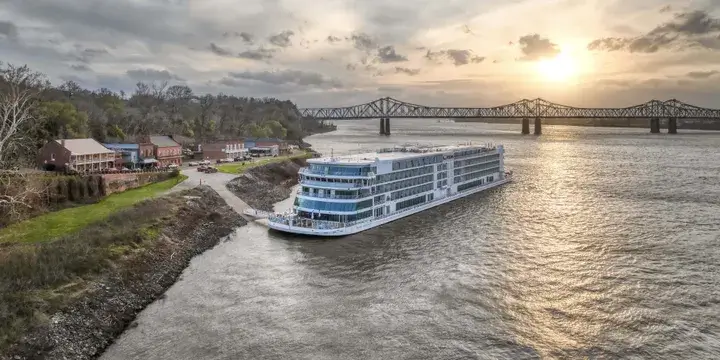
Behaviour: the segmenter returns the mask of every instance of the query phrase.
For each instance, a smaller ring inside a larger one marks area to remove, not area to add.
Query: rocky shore
[[[251,169],[227,184],[227,188],[253,208],[258,210],[273,211],[273,205],[278,202],[287,199],[291,194],[292,187],[298,183],[298,178],[297,174],[300,168],[306,165],[306,159],[302,158],[297,158],[275,163],[271,163]]]
[[[56,311],[44,314],[48,318],[38,322],[7,350],[6,354],[0,354],[0,359],[95,359],[122,333],[125,328],[132,325],[137,314],[152,302],[162,297],[164,292],[175,282],[194,256],[212,247],[238,227],[246,224],[239,214],[232,210],[217,193],[207,187],[200,187],[143,203],[130,210],[142,216],[171,208],[166,214],[154,220],[153,231],[135,235],[152,238],[129,250],[116,244],[111,250],[122,254],[107,261],[113,263],[98,274],[87,274],[84,279],[77,279],[73,282],[82,284]],[[121,222],[118,226],[131,227],[133,231],[140,232],[147,228],[135,223],[122,224],[124,216],[132,218],[130,212],[110,217],[107,222]],[[92,236],[93,232],[87,232],[85,236]]]

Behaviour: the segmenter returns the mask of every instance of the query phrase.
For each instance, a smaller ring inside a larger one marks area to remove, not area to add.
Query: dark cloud
[[[286,47],[292,46],[291,37],[296,34],[291,30],[286,30],[277,34],[269,36],[268,40],[271,44],[276,46],[285,48]]]
[[[695,79],[705,79],[711,77],[720,73],[720,72],[715,70],[710,70],[712,71],[698,71],[688,72],[686,75],[687,77]]]
[[[215,54],[221,56],[233,56],[233,52],[229,50],[221,47],[215,44],[216,43],[211,43],[209,46],[209,50]]]
[[[81,72],[90,72],[92,71],[90,67],[88,65],[84,64],[75,64],[71,65],[71,67],[73,70]]]
[[[240,38],[247,44],[253,44],[254,40],[254,36],[252,34],[245,32],[241,32],[239,35]]]
[[[254,50],[247,50],[242,52],[237,55],[237,57],[252,60],[267,60],[272,59],[275,53],[275,50],[271,49],[259,48]]]
[[[331,35],[329,35],[326,39],[326,41],[332,44],[337,42],[342,41],[342,39],[338,37]]]
[[[644,35],[628,38],[603,38],[592,41],[587,46],[588,50],[613,51],[625,51],[633,53],[654,53],[666,48],[679,49],[701,48],[720,49],[720,43],[717,38],[720,33],[720,20],[711,16],[706,11],[697,10],[693,11],[675,14],[672,20],[656,27]]]
[[[557,44],[553,43],[547,38],[543,38],[538,34],[529,34],[519,38],[518,43],[523,55],[522,60],[528,60],[532,61],[556,56],[560,53],[560,49]]]
[[[5,37],[9,39],[17,39],[18,34],[17,29],[17,28],[14,23],[6,21],[0,21],[0,37]]]
[[[93,60],[101,56],[108,55],[109,53],[107,49],[101,48],[84,48],[81,46],[76,46],[77,52],[71,55],[74,59],[85,63],[89,63]]]
[[[435,51],[427,50],[425,57],[426,59],[440,63],[442,62],[442,59],[448,59],[452,61],[455,66],[459,66],[466,65],[470,63],[480,63],[484,61],[486,57],[474,56],[472,50],[466,49],[463,50],[459,49],[448,49],[450,50]]]
[[[223,32],[223,37],[227,38],[231,36],[241,38],[243,42],[249,45],[252,45],[254,41],[254,37],[252,34],[245,32],[225,32],[224,34]]]
[[[659,11],[660,13],[664,13],[672,11],[672,9],[671,5],[664,5]]]
[[[367,34],[363,33],[356,33],[349,36],[348,40],[352,41],[354,47],[359,50],[367,52],[370,52],[378,48],[378,44],[372,37]]]
[[[127,76],[134,80],[141,81],[168,81],[175,80],[182,81],[183,79],[172,73],[166,70],[144,69],[133,69],[126,72]]]
[[[352,64],[350,64],[350,63],[346,65],[346,69],[350,71],[352,71],[356,70],[357,66],[358,65]]]
[[[400,73],[405,74],[410,76],[414,76],[420,73],[420,69],[413,69],[401,67],[396,67],[395,70],[396,73]]]
[[[377,58],[380,63],[384,63],[403,62],[408,60],[407,56],[401,55],[396,53],[394,46],[384,46],[386,47],[379,48],[377,52]]]
[[[271,72],[270,71],[252,72],[247,71],[239,73],[228,73],[230,78],[238,80],[252,80],[275,85],[292,84],[302,86],[327,87],[338,88],[343,86],[336,80],[327,78],[318,73],[295,70],[284,70]]]

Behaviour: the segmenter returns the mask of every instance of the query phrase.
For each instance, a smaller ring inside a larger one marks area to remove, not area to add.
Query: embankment
[[[280,162],[272,163],[252,168],[227,184],[227,188],[246,203],[255,209],[267,211],[273,211],[273,205],[278,202],[287,199],[291,194],[292,187],[298,183],[298,178],[297,174],[300,168],[306,165],[306,158],[296,158]]]
[[[5,174],[0,175],[0,197],[19,199],[23,202],[21,206],[10,206],[5,203],[0,203],[0,228],[49,212],[71,207],[94,203],[111,194],[166,180],[173,176],[172,172],[153,172],[109,174],[83,175],[67,175],[51,173]]]
[[[220,196],[208,187],[201,187],[146,201],[112,216],[75,234],[59,239],[33,244],[13,243],[0,244],[0,359],[92,359],[98,357],[133,320],[140,311],[163,294],[176,280],[194,256],[212,247],[222,238],[246,223]]]

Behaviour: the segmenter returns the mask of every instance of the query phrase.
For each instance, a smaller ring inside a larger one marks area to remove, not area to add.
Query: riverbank
[[[264,165],[248,169],[245,173],[227,183],[227,189],[244,201],[250,206],[256,210],[273,211],[274,204],[288,198],[291,194],[291,190],[298,182],[298,178],[297,174],[300,168],[307,165],[306,158],[293,158],[282,161],[269,163]]]
[[[119,336],[141,310],[160,297],[174,283],[193,257],[214,246],[219,240],[246,223],[237,212],[233,211],[217,193],[208,187],[200,187],[142,202],[112,215],[106,219],[77,232],[52,241],[37,243],[5,243],[0,250],[0,359],[94,359]]]

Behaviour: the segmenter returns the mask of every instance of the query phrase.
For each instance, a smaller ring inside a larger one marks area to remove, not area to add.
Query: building
[[[171,136],[162,135],[158,136],[151,136],[142,138],[142,143],[149,143],[153,145],[154,150],[153,152],[155,160],[157,160],[158,165],[164,167],[171,164],[182,165],[182,147],[179,143],[175,142]]]
[[[249,154],[254,157],[263,156],[278,156],[279,154],[279,149],[278,145],[274,145],[272,146],[254,147],[250,149],[249,150]]]
[[[239,140],[228,140],[224,141],[218,141],[199,145],[199,149],[202,153],[202,158],[208,160],[216,160],[229,158],[231,159],[244,156],[247,154],[247,150],[244,146],[243,142]]]
[[[276,145],[278,146],[278,149],[281,154],[288,153],[289,151],[288,144],[286,140],[279,139],[275,138],[246,138],[244,141],[244,145],[247,149],[258,147],[262,148],[269,147]]]
[[[138,144],[112,143],[105,143],[104,146],[109,149],[115,151],[118,156],[119,154],[119,161],[117,161],[116,166],[119,168],[123,168],[134,169],[139,166],[141,161]]]
[[[81,172],[90,171],[99,171],[114,168],[116,155],[114,151],[105,147],[94,139],[88,138],[86,139],[70,139],[52,140],[47,143],[41,148],[38,160],[39,164],[43,169],[53,171],[66,171],[73,170]]]

